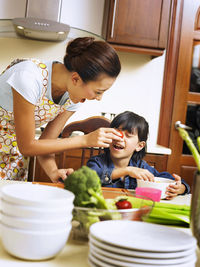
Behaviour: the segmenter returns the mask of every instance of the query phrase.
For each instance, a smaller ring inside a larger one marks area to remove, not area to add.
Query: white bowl
[[[61,207],[53,208],[36,208],[31,206],[19,205],[7,202],[8,201],[2,200],[1,203],[1,208],[3,213],[9,215],[17,217],[31,218],[38,219],[47,220],[56,218],[57,219],[66,218],[73,213],[72,212],[74,205],[70,203],[70,204]]]
[[[20,217],[15,217],[7,215],[6,215],[2,213],[1,216],[1,222],[5,225],[19,229],[21,229],[33,231],[54,231],[60,229],[64,230],[69,225],[71,225],[72,215],[72,214],[67,217],[58,220],[57,218],[46,221],[48,220],[30,219],[28,219]]]
[[[1,194],[2,192],[2,199],[8,202],[10,202],[16,204],[32,206],[36,207],[51,208],[58,208],[66,205],[66,206],[73,203],[74,198],[74,194],[71,192],[65,189],[44,185],[24,183],[25,184],[12,184],[2,187]]]
[[[154,177],[155,181],[155,182],[146,181],[138,179],[137,180],[137,187],[143,187],[159,189],[162,191],[161,195],[161,199],[163,199],[167,197],[166,193],[166,189],[169,185],[170,184],[175,184],[177,183],[173,180],[166,178],[158,177]]]
[[[43,260],[51,258],[55,256],[62,250],[66,243],[68,239],[71,229],[71,224],[65,230],[49,231],[50,232],[44,231],[31,231],[12,228],[3,224],[1,225],[2,233],[1,237],[3,246],[7,252],[16,257],[28,260]]]

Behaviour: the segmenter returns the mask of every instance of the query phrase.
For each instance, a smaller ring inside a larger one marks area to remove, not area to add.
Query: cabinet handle
[[[113,38],[114,34],[115,19],[116,11],[117,1],[119,0],[114,0],[113,16],[112,21],[111,34],[111,38]]]
[[[192,130],[192,128],[188,126],[181,123],[181,121],[176,121],[175,123],[175,127],[176,129],[180,128],[188,130]]]

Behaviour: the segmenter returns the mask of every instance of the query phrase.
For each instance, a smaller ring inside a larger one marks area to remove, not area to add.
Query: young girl
[[[189,193],[190,191],[189,185],[179,176],[175,174],[172,175],[167,172],[163,172],[159,173],[156,169],[150,166],[143,160],[142,160],[145,155],[146,144],[149,128],[148,124],[144,118],[130,111],[125,111],[114,118],[111,124],[111,128],[118,129],[121,133],[123,139],[119,141],[115,140],[110,145],[109,149],[105,149],[105,153],[91,157],[87,163],[87,166],[95,170],[101,179],[102,186],[109,187],[115,187],[131,189],[135,189],[137,186],[137,179],[141,179],[145,180],[154,181],[154,176],[172,179],[176,181],[176,185],[169,185],[167,195],[169,200],[179,194]]]

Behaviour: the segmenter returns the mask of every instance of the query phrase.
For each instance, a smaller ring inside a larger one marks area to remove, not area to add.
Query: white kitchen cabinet
[[[26,11],[26,0],[0,0],[0,19],[12,19],[16,17],[25,17]]]

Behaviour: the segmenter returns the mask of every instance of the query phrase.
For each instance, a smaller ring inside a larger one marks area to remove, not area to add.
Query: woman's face
[[[102,75],[99,75],[98,79],[94,81],[90,81],[86,83],[84,83],[80,77],[73,81],[73,86],[74,84],[73,91],[72,89],[70,93],[69,91],[70,98],[74,103],[83,102],[87,99],[88,100],[92,100],[96,99],[96,100],[100,101],[102,97],[104,92],[108,90],[112,85],[116,79],[117,78],[110,77],[104,74],[100,74]]]

